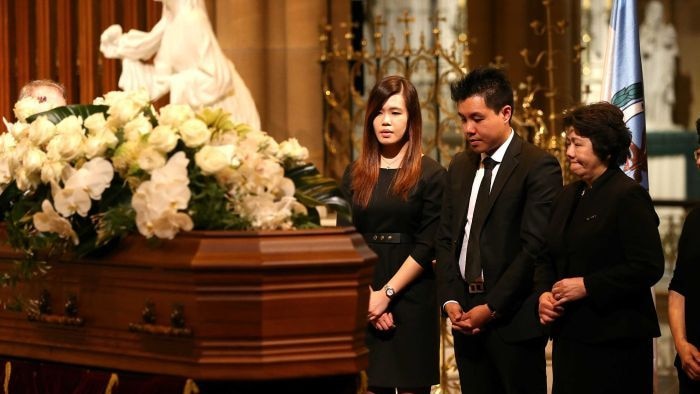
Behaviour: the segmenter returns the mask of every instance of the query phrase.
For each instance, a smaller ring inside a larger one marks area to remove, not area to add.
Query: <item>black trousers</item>
[[[453,331],[455,356],[460,378],[461,389],[463,394],[543,394],[547,393],[546,380],[546,365],[544,348],[546,344],[546,337],[519,342],[505,342],[497,332],[487,329],[483,332],[472,336]]]
[[[611,341],[600,344],[583,343],[569,338],[556,337],[553,343],[553,394],[618,394],[622,393],[639,394],[653,394],[653,348],[652,339],[633,339]]]

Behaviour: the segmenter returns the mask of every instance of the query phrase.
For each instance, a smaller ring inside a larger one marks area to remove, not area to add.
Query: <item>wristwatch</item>
[[[487,303],[486,305],[489,311],[490,311],[490,315],[491,319],[494,319],[498,317],[497,313],[493,307],[489,304]]]
[[[384,288],[386,296],[390,299],[392,299],[395,294],[395,290],[391,287],[388,285],[387,284]]]

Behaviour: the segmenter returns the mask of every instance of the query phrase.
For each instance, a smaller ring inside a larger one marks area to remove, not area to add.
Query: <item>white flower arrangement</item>
[[[195,229],[218,230],[260,230],[289,229],[310,226],[318,219],[309,208],[325,203],[343,211],[348,205],[340,198],[334,181],[323,177],[307,162],[309,151],[292,138],[279,144],[265,132],[231,122],[228,115],[219,109],[206,108],[196,111],[185,105],[167,105],[156,112],[145,91],[114,91],[96,99],[92,105],[69,106],[50,109],[31,98],[20,99],[15,106],[16,123],[8,125],[8,132],[0,135],[0,213],[4,216],[9,237],[13,246],[31,255],[42,249],[56,249],[57,244],[63,245],[58,252],[65,253],[71,245],[79,256],[88,253],[114,240],[136,231],[148,238],[173,239],[179,232]]]

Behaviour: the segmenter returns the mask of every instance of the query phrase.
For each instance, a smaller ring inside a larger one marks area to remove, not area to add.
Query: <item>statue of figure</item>
[[[679,51],[674,26],[663,21],[663,4],[657,0],[651,0],[646,7],[644,20],[639,29],[643,73],[644,77],[645,115],[648,130],[675,130],[681,128],[672,122],[672,112],[675,99],[674,83],[675,79],[675,61]]]
[[[195,108],[206,106],[220,107],[231,114],[234,121],[246,123],[256,129],[260,129],[260,119],[251,94],[232,63],[221,50],[211,25],[203,0],[156,0],[164,3],[162,18],[149,32],[134,30],[123,33],[120,25],[112,25],[102,33],[100,49],[106,58],[122,59],[122,72],[118,85],[123,90],[146,88],[149,92],[151,99],[155,100],[170,92],[170,102],[176,104],[188,104]],[[143,62],[153,57],[153,65]]]

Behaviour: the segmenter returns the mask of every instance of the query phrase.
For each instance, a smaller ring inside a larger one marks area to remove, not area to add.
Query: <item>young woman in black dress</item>
[[[419,99],[415,88],[405,77],[390,76],[381,80],[370,93],[365,116],[363,146],[359,158],[349,166],[344,175],[343,188],[353,207],[352,223],[378,257],[374,272],[368,311],[367,345],[369,350],[368,384],[370,393],[416,393],[429,393],[431,385],[439,383],[439,310],[436,303],[436,289],[432,263],[434,259],[433,239],[438,222],[445,170],[440,164],[422,154],[422,123]]]

